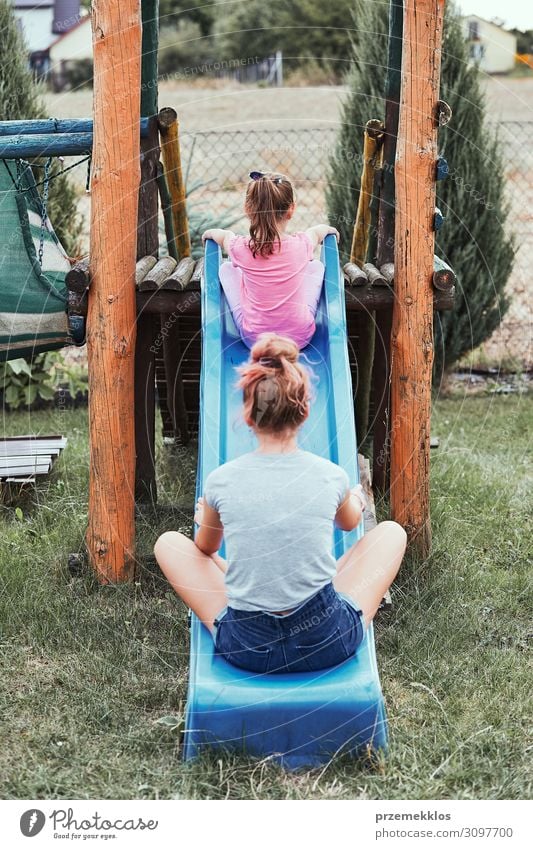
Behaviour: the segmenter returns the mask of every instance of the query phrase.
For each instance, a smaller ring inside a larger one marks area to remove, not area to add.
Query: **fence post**
[[[275,55],[276,63],[276,87],[283,87],[283,55],[281,50],[277,50]]]

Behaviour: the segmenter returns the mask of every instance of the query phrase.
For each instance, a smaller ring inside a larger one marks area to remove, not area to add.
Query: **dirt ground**
[[[171,106],[178,111],[183,131],[248,129],[311,126],[315,127],[336,125],[339,119],[341,102],[346,90],[343,86],[301,87],[280,89],[251,87],[224,84],[213,87],[181,83],[161,82],[159,89],[159,106]],[[533,120],[533,78],[510,78],[501,76],[486,78],[485,88],[490,116],[494,120]],[[47,95],[46,99],[53,117],[85,117],[91,115],[92,91],[84,89],[78,91]]]
[[[239,86],[223,83],[215,85],[161,82],[159,93],[160,106],[172,106],[178,111],[182,132],[212,131],[283,130],[290,129],[329,128],[334,132],[339,124],[341,103],[346,90],[342,87],[301,87],[277,89]],[[509,163],[509,175],[512,183],[513,219],[519,230],[520,251],[508,287],[513,299],[509,312],[494,335],[479,351],[475,365],[499,365],[529,369],[533,367],[531,339],[532,317],[531,311],[532,287],[529,271],[533,263],[533,169],[532,148],[521,148],[519,165],[520,175],[516,175],[513,163]],[[529,138],[533,139],[533,78],[491,77],[484,82],[490,119],[496,121],[532,122]],[[92,90],[46,95],[50,115],[57,117],[85,117],[92,113]],[[80,187],[80,212],[88,218],[89,200]]]

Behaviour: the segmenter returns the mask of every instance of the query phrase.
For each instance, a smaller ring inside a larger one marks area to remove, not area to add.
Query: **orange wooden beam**
[[[86,540],[90,563],[102,583],[125,581],[133,577],[135,528],[134,515],[135,450],[134,417],[134,357],[136,330],[135,276],[138,200],[140,177],[140,131],[141,35],[140,0],[93,0],[94,96],[94,135],[92,164],[90,257],[91,261],[91,282],[88,311],[89,408],[90,447],[89,515]]]
[[[403,526],[423,557],[428,555],[431,545],[429,486],[431,391],[433,355],[433,293],[432,282],[434,249],[435,167],[437,156],[437,132],[436,113],[439,89],[444,0],[404,0],[403,51],[400,110],[395,169],[395,297],[392,328],[391,425],[391,515]]]

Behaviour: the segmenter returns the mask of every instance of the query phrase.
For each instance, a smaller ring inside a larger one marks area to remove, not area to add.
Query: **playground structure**
[[[188,415],[197,403],[199,371],[199,265],[192,266],[176,116],[172,109],[157,110],[158,0],[127,0],[117,8],[105,0],[93,3],[94,73],[94,120],[5,122],[0,127],[0,158],[6,160],[42,156],[92,154],[90,267],[87,260],[66,275],[70,335],[79,337],[86,313],[90,384],[91,476],[87,548],[91,564],[103,582],[131,579],[135,563],[134,528],[135,500],[157,500],[154,462],[155,370],[165,368],[167,424],[185,443],[188,438]],[[377,186],[379,198],[376,262],[367,263],[369,214],[363,203],[354,234],[352,261],[345,269],[348,334],[355,350],[356,415],[363,428],[371,382],[374,404],[373,483],[380,492],[390,491],[391,515],[405,526],[411,540],[425,556],[430,548],[429,495],[429,437],[433,310],[453,307],[454,273],[433,256],[435,179],[446,170],[437,164],[436,128],[446,121],[447,107],[438,100],[440,42],[442,31],[443,0],[413,4],[391,0],[389,52],[385,126],[366,129],[364,187]],[[152,262],[158,255],[158,193],[162,201],[170,257]],[[381,167],[370,173],[370,161],[375,167],[377,151]],[[165,390],[165,381],[159,380],[160,396]]]
[[[159,359],[165,367],[168,414],[175,434],[188,441],[191,406],[200,405],[199,487],[210,469],[248,447],[232,440],[228,420],[231,397],[227,388],[230,370],[247,353],[234,337],[217,285],[218,253],[208,244],[205,265],[192,259],[180,159],[177,117],[172,109],[157,110],[157,0],[93,0],[94,84],[94,121],[54,122],[4,122],[0,127],[0,158],[5,160],[39,156],[91,153],[91,256],[64,274],[70,335],[81,340],[86,321],[89,366],[90,484],[86,543],[90,564],[104,584],[132,579],[135,569],[135,500],[156,500],[154,453],[156,367]],[[436,151],[437,126],[446,122],[449,109],[437,99],[444,0],[391,1],[388,84],[384,126],[370,121],[366,131],[364,183],[350,261],[341,275],[332,242],[325,246],[328,270],[314,345],[320,354],[321,391],[336,377],[321,408],[328,432],[313,431],[312,448],[345,466],[355,484],[357,477],[357,454],[346,341],[351,340],[356,350],[356,413],[371,380],[375,409],[373,479],[379,491],[390,491],[391,515],[405,527],[411,541],[425,557],[430,550],[429,473],[431,378],[434,309],[452,308],[455,278],[452,270],[434,256],[435,180],[446,170]],[[341,672],[351,677],[352,690],[341,684],[347,700],[335,721],[333,706],[342,676],[338,669],[316,676],[306,699],[299,701],[287,676],[285,695],[296,707],[286,722],[305,733],[301,717],[326,701],[329,710],[319,712],[325,724],[316,741],[322,754],[291,738],[277,741],[275,735],[257,747],[257,752],[303,749],[306,764],[351,740],[354,748],[385,745],[386,729],[371,630],[363,649]],[[248,709],[241,676],[213,664],[212,650],[201,624],[192,620],[189,727],[197,727],[198,712],[209,715],[209,699],[219,700],[220,687]],[[379,198],[377,251],[368,263],[369,199],[377,184]],[[158,259],[158,195],[162,201],[169,255]],[[363,725],[347,723],[340,737],[329,732],[357,707]],[[203,280],[203,357],[198,353]],[[263,683],[260,697],[277,703],[269,684]],[[204,741],[190,737],[187,753],[190,757]],[[368,686],[366,704],[359,689],[364,669]],[[199,695],[199,676],[213,688]],[[206,309],[218,310],[218,319],[206,320]],[[201,363],[201,398],[196,402]],[[335,546],[350,544],[338,534]],[[229,334],[229,348],[223,346],[223,334]],[[223,396],[225,415],[219,416]]]

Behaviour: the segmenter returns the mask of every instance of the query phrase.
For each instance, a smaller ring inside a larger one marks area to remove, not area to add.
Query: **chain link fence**
[[[332,129],[312,128],[304,130],[257,130],[225,132],[213,131],[184,134],[180,137],[185,178],[195,209],[210,210],[213,227],[221,220],[236,216],[235,227],[246,227],[246,219],[242,213],[244,194],[251,170],[272,170],[288,174],[295,188],[298,203],[294,221],[295,229],[304,229],[325,219],[325,185],[328,161],[336,142],[336,132]]]
[[[242,211],[243,200],[250,170],[273,170],[288,174],[295,187],[298,206],[293,221],[294,229],[303,229],[326,220],[325,191],[329,160],[336,143],[337,133],[333,127],[287,130],[209,131],[181,135],[183,165],[189,190],[193,189],[189,203],[209,227],[221,222],[243,232],[247,229],[246,219]],[[530,288],[526,270],[533,264],[533,122],[506,121],[493,124],[501,140],[507,175],[507,190],[511,208],[510,220],[519,246],[513,273],[508,285],[513,297],[512,305],[501,326],[484,348],[488,358],[498,359],[507,356],[518,359],[527,367],[532,366]]]
[[[308,227],[325,216],[325,188],[329,159],[335,147],[337,135],[333,127],[286,130],[208,131],[181,135],[182,158],[188,187],[197,186],[194,192],[195,201],[209,206],[214,220],[241,211],[244,192],[250,170],[273,170],[288,174],[296,189],[298,198],[298,208],[294,222],[295,227]],[[509,195],[512,203],[517,200],[517,224],[522,235],[531,237],[532,231],[527,222],[531,220],[531,196],[524,197],[524,186],[533,187],[533,122],[504,121],[493,125],[498,131],[506,159]]]

